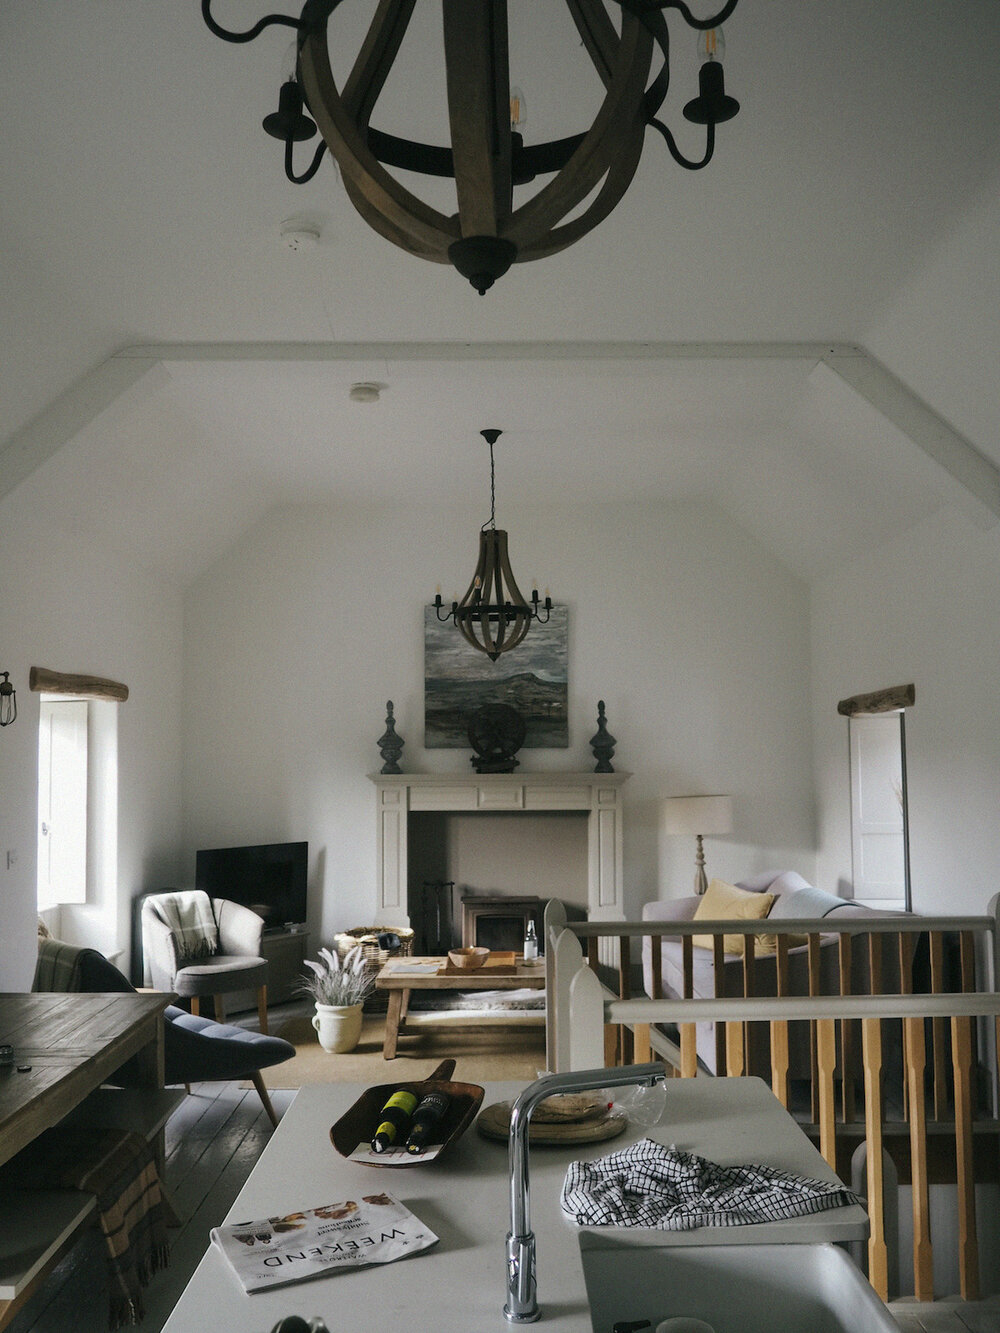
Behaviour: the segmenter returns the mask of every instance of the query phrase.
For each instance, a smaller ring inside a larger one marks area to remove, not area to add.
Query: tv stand
[[[261,954],[269,963],[267,987],[268,1007],[296,1000],[306,970],[304,963],[308,951],[309,931],[304,928],[293,931],[282,928],[264,931],[261,941]],[[256,995],[248,990],[228,999],[227,1012],[239,1012],[256,1008]]]

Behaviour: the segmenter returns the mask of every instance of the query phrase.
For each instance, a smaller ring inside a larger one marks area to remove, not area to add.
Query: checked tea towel
[[[644,1139],[598,1160],[571,1162],[564,1182],[561,1201],[563,1210],[579,1225],[653,1228],[681,1232],[701,1227],[730,1227],[782,1220],[861,1202],[857,1196],[843,1186],[755,1164],[723,1166],[696,1155]]]

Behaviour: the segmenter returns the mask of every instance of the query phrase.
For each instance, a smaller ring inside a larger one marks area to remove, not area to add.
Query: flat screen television
[[[258,913],[264,919],[266,931],[280,930],[288,923],[304,923],[307,915],[307,842],[287,843],[200,850],[196,853],[196,887],[214,898],[222,898],[239,903]]]

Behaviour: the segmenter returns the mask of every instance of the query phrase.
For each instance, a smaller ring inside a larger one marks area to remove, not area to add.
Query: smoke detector
[[[356,382],[350,387],[349,396],[352,401],[362,403],[374,403],[379,401],[381,392],[383,386],[375,382]]]
[[[300,219],[289,219],[281,223],[280,230],[280,236],[286,247],[296,252],[315,248],[318,244],[321,232],[319,226],[312,222]]]

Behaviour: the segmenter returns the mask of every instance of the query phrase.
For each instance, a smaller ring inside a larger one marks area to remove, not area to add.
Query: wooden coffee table
[[[543,959],[527,963],[518,955],[512,967],[498,968],[488,964],[479,970],[445,972],[449,960],[445,957],[400,957],[389,959],[382,968],[376,980],[376,989],[388,991],[388,1004],[383,1051],[384,1059],[395,1059],[400,1029],[404,1026],[412,990],[453,990],[466,991],[511,990],[524,988],[543,989],[545,984],[545,965]]]

